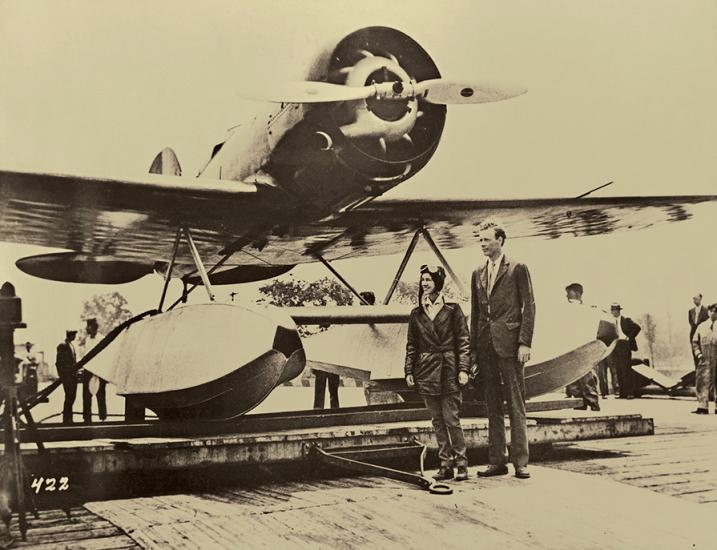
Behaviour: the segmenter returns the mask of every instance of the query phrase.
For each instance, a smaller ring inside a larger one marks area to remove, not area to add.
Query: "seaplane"
[[[430,56],[417,41],[397,29],[377,26],[358,29],[288,69],[281,81],[256,89],[237,90],[252,101],[255,111],[212,147],[208,161],[195,178],[183,175],[179,160],[171,148],[160,151],[145,176],[123,179],[0,169],[0,240],[66,250],[20,258],[15,263],[22,272],[48,280],[89,284],[124,284],[156,272],[165,279],[157,307],[116,328],[77,365],[114,384],[132,406],[151,409],[162,419],[226,419],[247,413],[278,385],[298,376],[310,361],[355,371],[347,358],[360,358],[360,367],[384,365],[381,378],[403,379],[400,357],[408,308],[391,305],[392,294],[421,235],[445,264],[441,251],[474,246],[477,227],[488,217],[499,217],[511,237],[550,239],[634,230],[690,218],[696,205],[717,199],[713,196],[633,197],[588,197],[524,200],[404,200],[381,198],[388,191],[412,178],[429,162],[440,143],[449,105],[504,101],[526,92],[518,86],[444,78]],[[405,253],[383,305],[334,308],[250,309],[214,300],[213,286],[270,279],[308,262],[320,262],[340,277],[332,261]],[[561,338],[562,349],[547,349],[526,368],[527,398],[551,391],[577,379],[603,356],[608,348],[599,338],[596,320],[572,321],[571,338]],[[305,347],[295,328],[303,323],[353,326],[362,333],[346,333],[353,347],[334,357],[317,343]],[[168,284],[173,277],[183,281],[182,295],[172,304],[167,301]],[[200,286],[207,291],[208,303],[185,305],[186,296]],[[460,278],[447,266],[458,286]]]

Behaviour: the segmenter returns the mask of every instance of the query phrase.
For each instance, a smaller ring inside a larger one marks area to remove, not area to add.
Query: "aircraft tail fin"
[[[180,164],[176,155],[172,148],[167,147],[160,151],[154,159],[150,167],[149,172],[155,174],[159,174],[181,176],[182,173]]]

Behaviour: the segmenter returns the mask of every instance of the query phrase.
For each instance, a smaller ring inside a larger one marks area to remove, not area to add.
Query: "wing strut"
[[[165,275],[165,280],[160,301],[158,308],[158,312],[162,312],[163,306],[171,276],[176,259],[179,243],[181,239],[182,229],[178,228],[176,233],[174,242],[172,255],[167,271]]]
[[[398,284],[413,253],[418,242],[420,236],[422,236],[443,266],[449,274],[456,285],[459,291],[465,299],[468,295],[465,286],[461,280],[452,268],[445,257],[440,250],[426,228],[423,226],[416,230],[404,256],[383,302],[384,305],[388,305]]]
[[[222,258],[207,271],[202,261],[189,228],[182,226],[177,229],[173,247],[172,255],[165,275],[165,279],[162,293],[159,305],[158,311],[161,312],[165,301],[168,286],[176,259],[179,245],[183,235],[185,237],[197,270],[200,276],[202,283],[206,288],[210,301],[214,301],[215,298],[209,277],[212,274],[229,260],[234,254],[236,250],[232,250],[223,255]],[[192,285],[189,289],[186,279],[182,278],[183,289],[180,297],[167,308],[168,312],[181,303],[186,303],[187,297],[191,292],[199,286],[199,283]]]
[[[195,244],[194,240],[189,229],[185,226],[183,230],[192,256],[203,283],[207,291],[210,301],[214,301],[215,298],[208,275]]]
[[[355,289],[343,276],[324,258],[318,253],[314,253],[314,257],[318,260],[347,288],[358,298],[363,305],[370,305]]]

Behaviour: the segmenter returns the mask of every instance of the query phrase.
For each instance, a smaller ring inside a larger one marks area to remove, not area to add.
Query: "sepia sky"
[[[237,94],[243,83],[280,79],[284,68],[307,61],[317,49],[367,24],[393,26],[415,38],[432,56],[444,77],[515,82],[528,88],[528,95],[496,104],[449,107],[444,137],[433,159],[420,174],[389,193],[391,197],[456,198],[575,196],[610,180],[616,183],[600,195],[694,194],[715,192],[717,128],[717,3],[708,0],[496,1],[307,1],[112,2],[0,0],[0,167],[113,176],[141,176],[162,147],[173,146],[187,175],[195,175],[227,128],[239,123],[248,106]],[[559,295],[568,276],[589,282],[596,303],[621,299],[637,312],[656,308],[682,316],[696,287],[716,297],[715,260],[704,256],[703,237],[715,234],[713,207],[696,220],[639,234],[535,244],[512,243],[512,251],[533,261],[535,284]],[[114,287],[80,287],[31,279],[14,269],[15,258],[35,252],[19,246],[1,245],[0,278],[14,281],[25,299],[27,337],[49,344],[61,338],[65,325],[75,323],[82,298]],[[399,258],[390,258],[369,263],[349,261],[338,264],[360,287],[374,286],[382,295]],[[128,296],[135,312],[156,306],[160,280],[149,279],[116,288]],[[450,253],[466,278],[477,261],[474,250]],[[297,269],[297,276],[312,277],[324,273],[312,267]],[[378,285],[371,278],[385,270]]]

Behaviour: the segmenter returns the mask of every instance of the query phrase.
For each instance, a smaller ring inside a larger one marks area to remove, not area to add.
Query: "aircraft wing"
[[[1,241],[63,249],[76,253],[71,258],[80,265],[74,279],[78,282],[127,282],[123,280],[104,281],[105,271],[93,279],[87,266],[110,258],[113,273],[123,266],[142,266],[126,276],[127,281],[149,272],[159,263],[169,261],[177,228],[184,225],[191,230],[202,258],[209,266],[228,250],[238,251],[224,267],[242,266],[263,269],[316,261],[314,253],[321,253],[327,260],[403,253],[415,229],[426,226],[439,247],[448,250],[476,245],[476,228],[487,217],[500,217],[511,239],[533,237],[552,239],[564,236],[596,235],[649,227],[659,223],[691,219],[700,204],[717,201],[717,196],[696,196],[497,200],[374,200],[345,213],[307,213],[304,201],[271,187],[226,180],[217,181],[151,174],[139,179],[109,179],[0,170],[0,237]],[[191,273],[194,269],[188,248],[179,249],[178,274]],[[40,276],[53,279],[57,266],[43,272],[32,258],[20,267],[28,271],[34,265]]]
[[[376,200],[317,227],[311,246],[318,250],[328,250],[326,257],[335,259],[357,257],[365,255],[386,255],[404,252],[413,232],[424,225],[440,248],[453,249],[477,245],[477,228],[487,218],[497,218],[501,220],[510,239],[525,238],[555,239],[565,236],[577,236],[600,235],[623,231],[642,229],[666,222],[684,221],[693,217],[699,205],[717,201],[717,195],[701,196],[615,197],[500,200]],[[336,236],[321,238],[320,231],[326,231],[331,226]]]

